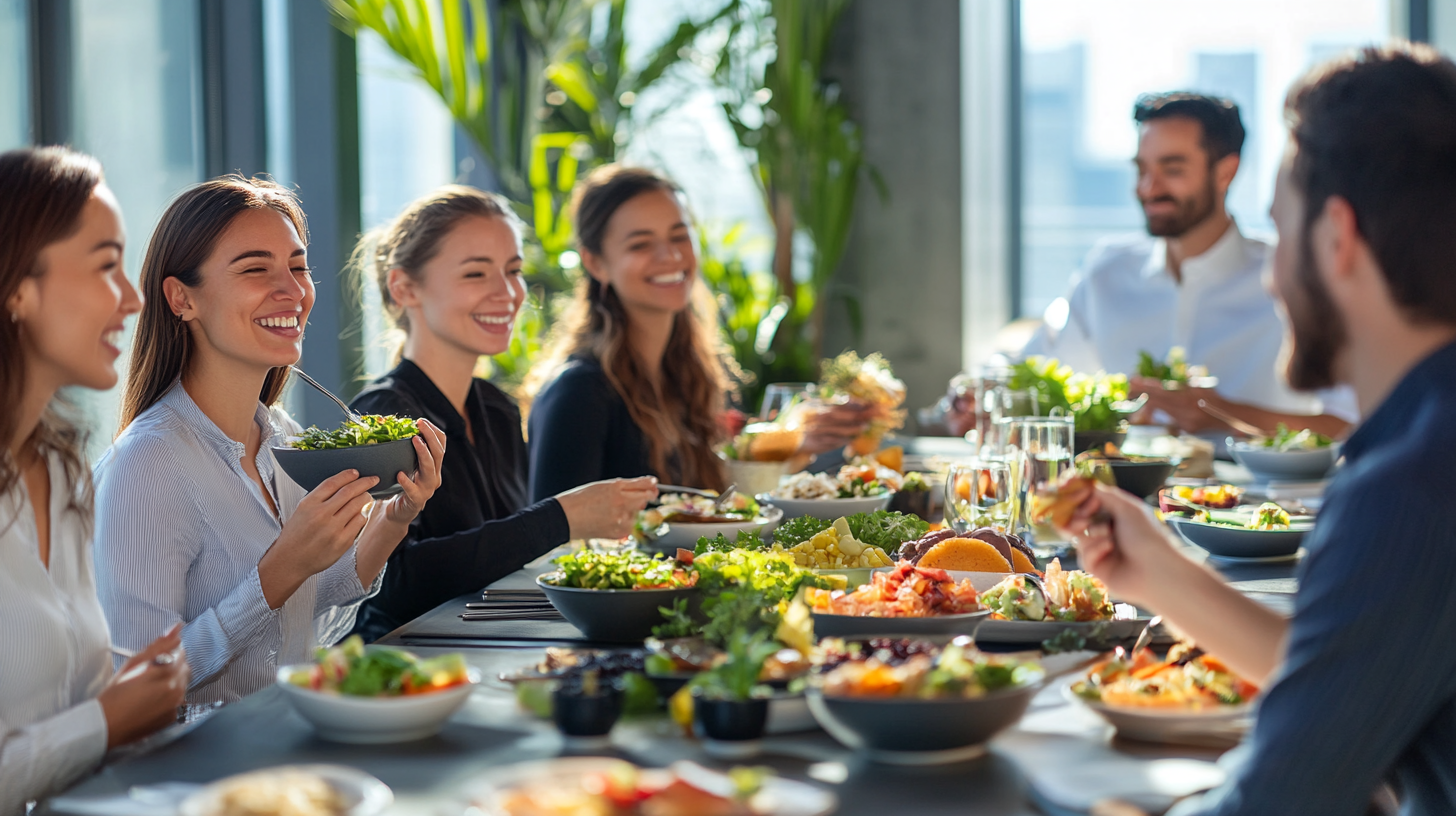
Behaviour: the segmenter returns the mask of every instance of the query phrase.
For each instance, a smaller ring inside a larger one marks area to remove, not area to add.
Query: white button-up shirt
[[[297,426],[284,413],[259,405],[255,418],[263,439],[254,461],[279,513],[275,516],[257,485],[241,467],[246,446],[227,437],[194,402],[179,383],[127,427],[96,465],[96,517],[95,550],[101,601],[117,645],[140,650],[178,620],[184,622],[182,638],[193,671],[187,702],[233,701],[273,684],[278,666],[311,660],[317,644],[332,645],[352,628],[358,604],[377,591],[383,570],[370,589],[360,585],[354,547],[330,568],[308,578],[277,610],[270,609],[262,590],[257,565],[307,492],[277,467],[269,443],[284,434],[275,424],[296,433]]]
[[[112,674],[107,625],[96,593],[89,538],[89,520],[69,507],[78,486],[67,483],[61,461],[53,455],[48,460],[50,488],[49,527],[50,549],[49,568],[40,559],[34,511],[23,479],[0,499],[0,625],[5,631],[0,656],[0,816],[24,814],[27,800],[52,795],[100,764],[107,747],[107,725],[96,697]]]
[[[1181,284],[1168,269],[1166,241],[1143,234],[1105,240],[1092,249],[1081,273],[1073,280],[1071,294],[1049,306],[1043,324],[1023,352],[1051,356],[1079,371],[1136,372],[1140,350],[1162,361],[1173,347],[1183,347],[1189,364],[1205,366],[1218,380],[1217,392],[1232,401],[1281,412],[1300,414],[1330,413],[1353,422],[1358,416],[1353,397],[1346,388],[1314,395],[1295,392],[1287,384],[1277,364],[1285,330],[1272,296],[1263,288],[1262,275],[1273,248],[1268,243],[1245,236],[1231,223],[1224,235],[1204,253],[1181,262]]]

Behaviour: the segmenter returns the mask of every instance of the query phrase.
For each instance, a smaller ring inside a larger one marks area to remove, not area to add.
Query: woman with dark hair
[[[578,247],[587,276],[552,340],[545,360],[533,369],[527,381],[532,497],[538,499],[598,479],[652,475],[668,483],[715,489],[725,488],[726,468],[714,449],[727,435],[722,417],[729,385],[714,303],[699,277],[693,230],[679,186],[648,169],[609,165],[594,170],[576,189],[574,205]],[[805,435],[812,446],[803,453],[818,453],[841,447],[861,431],[869,419],[866,406],[848,405],[818,417]]]
[[[195,667],[189,702],[232,701],[272,684],[278,665],[309,660],[317,644],[332,644],[351,629],[357,604],[377,590],[385,562],[440,482],[443,435],[425,420],[413,444],[420,463],[417,477],[397,474],[403,493],[373,505],[367,492],[379,480],[346,470],[307,493],[278,469],[269,445],[299,429],[277,406],[291,364],[296,364],[315,293],[306,258],[307,224],[293,194],[269,181],[229,176],[195,186],[181,195],[161,217],[143,264],[141,285],[147,300],[139,321],[123,403],[121,433],[98,465],[96,550],[102,602],[119,645],[135,647],[149,631],[178,622]]]
[[[511,339],[514,320],[525,299],[519,220],[501,197],[463,186],[446,186],[410,204],[394,221],[361,240],[353,263],[362,278],[377,284],[387,315],[406,334],[398,366],[363,390],[352,403],[355,410],[426,418],[443,430],[454,452],[444,465],[440,492],[414,521],[409,536],[390,558],[380,592],[360,609],[356,631],[372,641],[448,599],[483,587],[572,538],[615,538],[629,534],[637,511],[656,494],[651,478],[598,482],[531,503],[527,502],[527,454],[518,407],[502,390],[473,374],[479,357],[505,352]]]
[[[97,597],[90,547],[92,516],[90,476],[83,457],[83,432],[63,417],[56,395],[62,387],[110,389],[116,382],[117,341],[126,317],[141,309],[140,299],[123,272],[124,233],[119,208],[94,158],[62,148],[14,150],[0,155],[0,190],[0,336],[0,422],[0,620],[7,637],[0,658],[0,816],[25,814],[27,802],[55,793],[98,765],[107,749],[137,740],[174,721],[190,672],[175,626],[153,641],[161,626],[138,638],[140,652],[113,674],[106,621]]]

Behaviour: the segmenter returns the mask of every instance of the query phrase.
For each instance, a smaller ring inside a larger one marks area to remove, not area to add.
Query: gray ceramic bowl
[[[1248,469],[1259,482],[1276,481],[1310,481],[1323,479],[1333,467],[1340,454],[1340,447],[1338,443],[1322,448],[1281,452],[1229,438],[1227,442],[1230,453],[1236,462]]]
[[[1117,487],[1141,498],[1145,498],[1154,494],[1162,487],[1177,467],[1177,463],[1170,459],[1161,458],[1153,461],[1111,460],[1109,464]]]
[[[1035,683],[1019,688],[995,692],[979,698],[920,699],[827,696],[813,688],[807,694],[810,708],[816,719],[834,738],[851,748],[868,750],[873,758],[894,763],[900,760],[914,764],[917,756],[977,747],[1019,720],[1042,684]]]
[[[1209,552],[1213,556],[1225,558],[1270,558],[1292,556],[1298,551],[1303,539],[1310,528],[1306,527],[1287,530],[1253,530],[1221,525],[1197,522],[1173,516],[1169,521],[1186,541]]]
[[[311,491],[324,481],[348,469],[357,469],[361,476],[377,476],[381,480],[369,493],[377,500],[403,491],[396,479],[400,471],[412,476],[419,467],[412,437],[390,442],[346,448],[319,450],[303,450],[282,446],[272,446],[271,450],[278,464],[291,479],[306,490]]]
[[[696,615],[701,599],[697,588],[621,590],[606,590],[559,587],[545,580],[557,573],[548,573],[537,577],[536,583],[545,593],[555,608],[591,641],[626,643],[639,643],[652,635],[652,629],[666,620],[658,608],[670,608],[680,598],[688,599],[690,610]]]
[[[977,629],[989,614],[989,609],[971,613],[925,617],[874,617],[813,613],[814,632],[817,637],[875,637],[949,635],[974,635]]]

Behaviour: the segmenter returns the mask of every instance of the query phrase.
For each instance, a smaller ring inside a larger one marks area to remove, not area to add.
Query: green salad
[[[1094,375],[1077,373],[1054,358],[1033,356],[1013,366],[1009,386],[1013,390],[1029,390],[1036,395],[1039,416],[1049,416],[1055,407],[1075,417],[1075,430],[1080,431],[1116,431],[1127,416],[1114,409],[1112,405],[1129,397],[1129,381],[1125,375],[1099,372]]]
[[[1254,445],[1279,452],[1304,451],[1326,448],[1334,443],[1331,438],[1307,429],[1293,430],[1283,423],[1279,423],[1273,436],[1253,440]]]
[[[606,553],[584,549],[561,556],[554,560],[557,572],[543,579],[555,586],[570,588],[609,590],[657,589],[681,588],[693,586],[697,575],[685,564],[659,556],[651,557],[638,552]]]
[[[291,447],[302,450],[342,449],[364,445],[379,444],[405,439],[418,435],[416,420],[397,416],[363,415],[358,421],[348,420],[337,429],[325,431],[313,426],[304,431],[291,443]]]
[[[1192,521],[1220,526],[1254,530],[1289,530],[1291,522],[1289,514],[1280,505],[1270,502],[1265,502],[1245,521],[1240,517],[1226,513],[1215,515],[1209,510],[1200,510],[1191,517]]]
[[[427,659],[422,659],[404,650],[375,646],[365,647],[359,635],[352,635],[337,646],[317,649],[315,663],[294,670],[287,679],[291,684],[317,691],[362,697],[388,697],[421,694],[470,683],[469,672],[462,654],[453,653]]]
[[[783,640],[782,624],[788,603],[804,585],[828,589],[832,583],[795,564],[792,559],[781,553],[737,549],[729,551],[711,551],[694,558],[691,568],[703,597],[703,622],[690,616],[684,602],[666,613],[667,620],[653,635],[662,638],[701,636],[721,648],[728,648],[732,633],[766,631]]]
[[[845,517],[853,538],[867,545],[876,546],[888,553],[895,553],[903,543],[920,538],[929,531],[930,525],[919,517],[911,514],[880,510],[869,513],[859,513]],[[773,536],[776,543],[787,549],[810,539],[819,533],[833,526],[833,521],[805,516],[787,521],[775,529]]]
[[[1181,347],[1172,347],[1165,361],[1159,362],[1148,351],[1139,351],[1139,360],[1137,370],[1139,376],[1146,378],[1183,383],[1187,383],[1190,377],[1185,350]]]

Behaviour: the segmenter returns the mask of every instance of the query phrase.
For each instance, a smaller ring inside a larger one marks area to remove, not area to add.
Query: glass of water
[[[1012,511],[1010,469],[1005,461],[984,460],[951,465],[946,476],[944,510],[946,523],[960,534],[982,527],[997,527],[1004,531],[1011,529]]]
[[[1030,499],[1033,492],[1040,488],[1055,484],[1064,472],[1073,466],[1074,419],[1069,416],[1044,417],[1005,417],[999,421],[1002,444],[1011,472],[1013,507],[1013,531],[1032,540],[1040,555],[1059,554],[1063,549],[1060,535],[1049,525],[1034,523],[1031,518]]]

